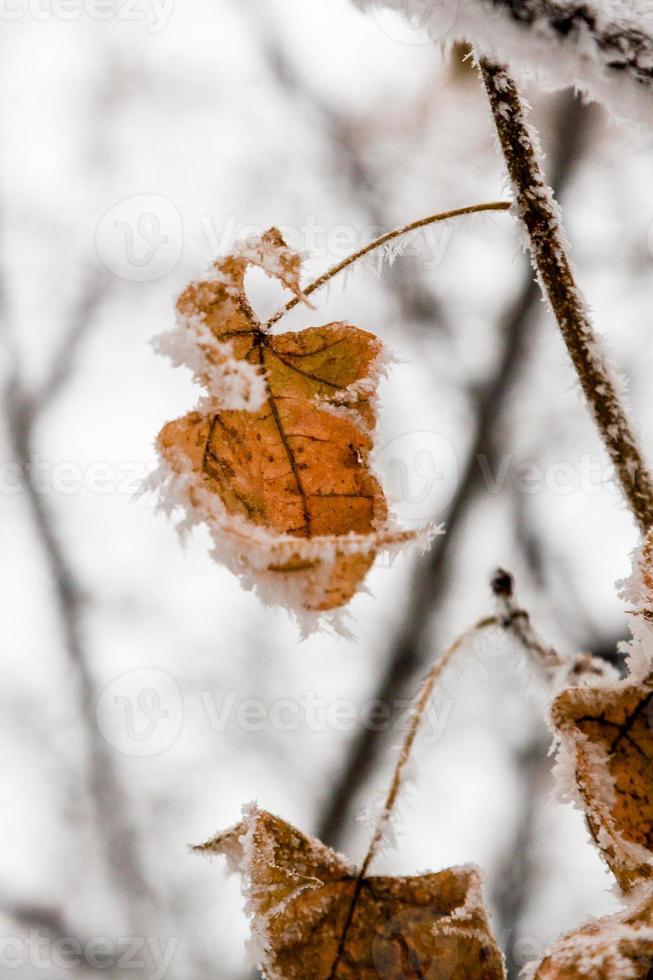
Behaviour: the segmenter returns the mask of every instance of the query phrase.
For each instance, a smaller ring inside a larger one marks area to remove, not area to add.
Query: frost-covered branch
[[[553,47],[549,57],[557,57],[556,45],[567,50],[576,49],[578,61],[577,66],[581,79],[587,63],[591,61],[620,76],[630,75],[634,81],[643,86],[653,86],[653,41],[650,11],[648,16],[642,16],[642,5],[633,4],[630,9],[624,4],[612,4],[612,17],[609,4],[574,0],[490,0],[483,3],[489,17],[493,13],[502,14],[522,30],[523,35],[528,30],[543,42],[547,39]],[[614,15],[617,11],[625,17],[621,20]],[[542,54],[543,62],[547,56]]]
[[[603,352],[591,322],[586,304],[577,287],[557,204],[544,179],[537,137],[528,125],[519,93],[505,67],[481,58],[480,68],[515,196],[517,212],[527,234],[527,243],[542,290],[556,318],[581,385],[627,500],[642,530],[653,526],[653,480],[645,463],[623,406],[616,380]]]
[[[498,569],[492,580],[492,590],[497,600],[499,611],[499,620],[502,625],[509,628],[523,649],[541,666],[548,672],[552,672],[561,665],[561,659],[554,649],[544,644],[534,631],[529,617],[523,613],[516,602],[514,591],[514,580],[511,574],[502,569]]]
[[[407,732],[402,744],[381,814],[376,824],[371,841],[361,867],[360,874],[361,879],[365,877],[379,849],[401,789],[407,765],[421,724],[437,683],[453,658],[470,640],[490,628],[503,627],[510,630],[518,618],[516,614],[508,620],[500,616],[490,616],[480,620],[456,638],[442,654],[438,656],[422,683],[412,710]],[[528,616],[524,611],[519,610],[519,616]]]
[[[610,105],[617,111],[639,118],[653,116],[653,9],[646,3],[603,2],[599,0],[456,0],[450,3],[439,0],[423,0],[416,29],[421,26],[437,41],[472,41],[482,53],[496,61],[508,63],[514,71],[537,76],[546,87],[556,89],[575,86],[594,98]],[[382,5],[396,9],[405,16],[406,0],[380,0]],[[379,0],[355,0],[359,7],[379,6]]]

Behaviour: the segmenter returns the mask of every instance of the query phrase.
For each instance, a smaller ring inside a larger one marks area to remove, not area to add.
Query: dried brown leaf
[[[213,277],[191,284],[179,297],[180,330],[194,330],[202,361],[193,364],[196,377],[209,391],[214,403],[166,425],[158,437],[159,452],[175,474],[184,480],[184,495],[196,515],[207,522],[214,533],[217,552],[224,551],[231,568],[252,572],[254,584],[275,579],[277,597],[287,602],[292,593],[306,610],[329,610],[345,604],[359,587],[378,550],[401,545],[415,535],[390,529],[385,494],[369,466],[375,420],[373,399],[384,359],[381,342],[373,335],[343,322],[273,336],[262,327],[251,307],[245,291],[245,272],[255,264],[300,296],[300,258],[289,250],[275,229],[216,263]],[[230,365],[225,366],[225,349],[233,372],[251,386],[238,406],[223,408],[219,389]],[[262,396],[252,405],[251,391],[262,381]]]
[[[226,856],[232,868],[242,874],[252,928],[252,953],[268,980],[401,980],[427,977],[431,980],[499,980],[504,977],[503,961],[490,930],[482,903],[479,873],[469,866],[413,877],[370,876],[360,880],[355,868],[343,857],[269,813],[250,806],[240,824],[197,849]]]
[[[578,789],[578,799],[585,812],[590,830],[601,852],[625,892],[653,877],[653,706],[653,673],[640,680],[630,679],[589,687],[570,687],[560,693],[552,705],[552,718],[561,740],[561,765],[572,770]]]

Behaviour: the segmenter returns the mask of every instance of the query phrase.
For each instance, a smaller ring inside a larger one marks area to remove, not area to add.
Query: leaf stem
[[[620,398],[612,372],[606,362],[584,301],[577,287],[557,204],[544,179],[537,136],[529,126],[517,87],[505,68],[481,57],[479,65],[515,197],[517,214],[526,229],[532,260],[542,291],[556,318],[580,383],[631,510],[643,531],[653,526],[653,482]]]
[[[365,876],[376,854],[399,793],[407,763],[422,721],[437,683],[455,655],[471,638],[491,628],[497,627],[511,633],[523,649],[549,672],[561,665],[562,661],[554,649],[545,645],[534,631],[528,611],[519,607],[515,600],[514,581],[512,574],[499,568],[493,576],[491,582],[492,593],[497,603],[497,613],[480,619],[456,638],[436,660],[421,685],[413,707],[407,732],[402,744],[386,798],[360,871],[361,879]]]
[[[437,682],[455,655],[472,637],[489,628],[501,625],[501,619],[496,616],[488,616],[478,621],[458,636],[435,662],[422,683],[413,707],[407,732],[402,745],[382,811],[377,822],[369,847],[360,869],[360,878],[365,877],[382,841],[387,824],[390,818],[401,787],[405,770],[420,726]]]
[[[303,297],[308,296],[320,288],[345,269],[380,247],[411,232],[430,225],[465,215],[491,211],[505,211],[511,208],[510,202],[498,201],[471,205],[431,215],[421,218],[383,234],[337,263],[306,286],[301,293]],[[277,322],[288,312],[298,305],[300,297],[295,296],[266,322],[263,329],[268,329]]]

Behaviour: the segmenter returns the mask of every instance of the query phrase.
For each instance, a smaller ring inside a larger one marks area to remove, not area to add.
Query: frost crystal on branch
[[[404,17],[413,12],[417,15],[407,24],[428,31],[435,41],[450,43],[457,41],[470,41],[489,59],[507,63],[516,74],[535,75],[542,86],[553,89],[574,86],[618,112],[640,119],[653,117],[653,9],[648,2],[629,3],[618,0],[460,0],[450,4],[451,16],[443,17],[443,0],[354,0],[358,6],[369,9],[382,6],[395,9]]]
[[[480,68],[515,197],[516,209],[525,233],[525,244],[530,251],[534,268],[544,295],[557,321],[583,391],[632,511],[643,531],[653,526],[653,482],[622,404],[619,382],[606,358],[592,324],[586,304],[577,286],[557,203],[544,179],[538,137],[529,127],[518,91],[506,68],[481,58]]]

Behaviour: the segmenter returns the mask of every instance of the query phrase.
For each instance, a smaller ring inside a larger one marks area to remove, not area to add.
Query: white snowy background
[[[239,235],[277,223],[291,244],[311,253],[306,274],[316,274],[379,232],[430,212],[505,196],[504,177],[479,81],[457,54],[446,57],[395,14],[363,14],[346,0],[185,0],[65,4],[42,0],[0,11],[0,510],[2,631],[0,638],[0,974],[15,977],[167,977],[171,980],[244,979],[245,920],[238,882],[186,850],[239,818],[241,804],[253,800],[309,832],[319,832],[359,730],[405,627],[416,556],[376,567],[350,611],[354,641],[316,635],[303,642],[285,611],[264,609],[228,572],[212,563],[201,531],[182,550],[171,525],[134,491],[154,465],[153,439],[163,423],[192,409],[198,395],[187,373],[154,356],[148,341],[173,323],[173,296]],[[530,274],[510,215],[500,214],[437,229],[379,277],[366,267],[317,296],[317,311],[295,310],[287,328],[344,318],[379,334],[400,359],[383,386],[378,461],[404,522],[451,521],[450,503],[459,502],[444,570],[433,585],[418,668],[395,694],[404,699],[441,645],[490,608],[488,577],[499,563],[516,572],[521,600],[546,638],[567,653],[581,648],[609,655],[629,629],[614,583],[626,574],[636,537],[581,399],[555,326],[537,296],[525,303],[516,383],[501,376],[501,341]],[[495,928],[514,972],[562,930],[616,907],[609,878],[591,846],[579,814],[553,801],[544,717],[545,693],[512,647],[472,651],[448,677],[416,751],[413,779],[401,805],[396,848],[382,855],[377,872],[410,873],[472,861],[482,865]],[[603,111],[528,91],[550,162],[576,140],[562,202],[581,282],[630,386],[630,399],[644,445],[653,450],[651,311],[653,307],[653,133],[614,122]],[[376,734],[381,749],[370,779],[353,779],[337,845],[355,860],[365,851],[367,827],[355,818],[375,803],[387,780],[399,731]],[[460,483],[488,394],[503,404],[468,491]],[[262,276],[250,277],[257,307],[270,311],[284,298]]]

